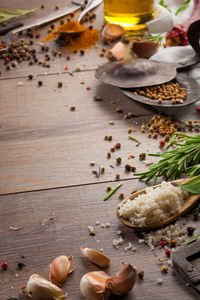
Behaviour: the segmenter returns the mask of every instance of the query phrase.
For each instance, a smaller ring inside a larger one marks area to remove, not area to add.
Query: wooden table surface
[[[150,119],[155,112],[150,108],[136,103],[124,96],[120,90],[98,82],[94,75],[94,70],[107,60],[99,56],[103,44],[100,40],[96,46],[86,51],[84,56],[69,53],[66,49],[62,50],[62,57],[50,60],[51,68],[45,69],[36,64],[30,67],[26,61],[18,67],[8,71],[1,60],[0,93],[0,260],[8,262],[8,270],[0,272],[0,300],[6,300],[12,297],[20,298],[19,293],[20,286],[25,285],[30,275],[36,273],[48,278],[49,265],[54,258],[60,255],[72,255],[74,271],[63,285],[63,290],[69,292],[68,299],[74,300],[83,299],[79,290],[80,279],[87,271],[100,270],[81,256],[80,246],[91,247],[98,250],[103,249],[104,253],[111,257],[111,263],[106,272],[113,274],[125,263],[130,262],[145,271],[144,277],[129,294],[119,299],[148,300],[199,299],[199,295],[187,284],[172,266],[166,275],[161,273],[157,258],[163,256],[163,250],[150,251],[146,244],[138,244],[138,237],[133,231],[119,224],[115,214],[116,208],[119,202],[118,193],[123,190],[125,197],[130,196],[131,190],[145,188],[145,184],[132,177],[132,173],[126,173],[123,167],[117,166],[115,160],[120,156],[124,165],[129,162],[128,157],[131,153],[136,157],[130,162],[135,165],[138,171],[146,169],[146,165],[137,158],[141,152],[159,152],[159,141],[150,139],[140,132],[140,125]],[[70,1],[59,1],[47,0],[43,1],[45,9],[39,9],[30,16],[21,18],[24,23],[53,11],[56,4],[61,7]],[[38,0],[25,1],[21,0],[1,1],[1,7],[9,9],[29,9],[36,6],[40,7],[42,1]],[[121,189],[107,201],[103,201],[107,185],[115,186],[119,183],[115,178],[115,173],[120,173]],[[103,23],[103,5],[97,9],[97,19],[93,25],[100,29]],[[123,231],[124,243],[116,250],[112,245],[112,241],[119,237],[117,230]],[[134,127],[133,136],[142,142],[138,148],[133,141],[128,140],[128,127]],[[121,149],[112,154],[110,159],[106,158],[107,152],[118,142],[122,143]],[[106,172],[97,178],[91,170],[97,170],[103,164]],[[138,250],[134,252],[123,250],[130,241]],[[96,236],[89,236],[88,225],[95,226]],[[96,220],[103,224],[110,222],[110,228],[96,227]],[[123,115],[131,111],[135,117],[123,121]],[[38,30],[43,37],[47,32],[48,25]],[[113,135],[113,140],[109,142],[104,140],[104,134]],[[18,262],[22,262],[26,265],[21,271],[17,267]],[[163,285],[158,287],[157,282],[159,277],[163,279]],[[99,102],[93,100],[93,96],[98,96],[104,100]],[[57,81],[63,81],[63,88],[57,88]],[[121,114],[115,112],[117,106],[125,112]],[[29,74],[37,75],[31,81],[27,78]],[[43,80],[43,86],[37,87],[38,80]],[[76,106],[76,111],[70,111],[71,104]],[[51,41],[50,48],[56,48],[55,44]],[[90,166],[90,161],[96,161],[95,166]],[[77,66],[81,66],[81,71],[77,72]],[[114,125],[109,124],[110,119],[114,121]],[[35,43],[34,48],[41,49]],[[83,79],[86,84],[79,84]],[[70,61],[65,59],[70,55]],[[27,38],[23,34],[21,38]],[[64,70],[67,65],[68,71]]]

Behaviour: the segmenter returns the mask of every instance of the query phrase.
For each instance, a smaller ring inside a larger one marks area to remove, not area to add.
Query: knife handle
[[[4,35],[14,29],[20,27],[24,25],[22,22],[17,22],[12,24],[11,24],[2,28],[1,30],[0,28],[0,35]]]

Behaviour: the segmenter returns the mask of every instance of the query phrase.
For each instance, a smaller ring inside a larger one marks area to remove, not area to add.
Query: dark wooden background
[[[48,278],[49,265],[54,258],[60,255],[72,255],[74,271],[63,285],[63,290],[69,292],[68,298],[73,300],[82,299],[79,289],[79,283],[82,276],[87,272],[98,269],[81,256],[80,247],[85,246],[99,250],[103,248],[104,253],[111,257],[111,265],[106,271],[110,274],[115,273],[123,263],[131,262],[144,271],[144,277],[130,293],[120,299],[150,300],[199,299],[199,295],[191,289],[174,269],[170,268],[168,274],[161,274],[158,258],[163,256],[163,250],[159,249],[152,253],[145,244],[138,244],[138,238],[133,231],[119,224],[115,215],[119,192],[123,191],[127,198],[133,189],[145,188],[145,184],[132,177],[132,173],[125,173],[123,167],[115,165],[115,159],[120,156],[124,166],[128,161],[128,154],[136,155],[132,162],[139,172],[147,167],[137,158],[141,152],[159,152],[159,144],[158,140],[152,140],[140,132],[140,125],[152,116],[153,110],[135,103],[122,94],[120,90],[100,83],[94,77],[94,69],[107,60],[99,56],[103,44],[100,40],[97,45],[86,52],[84,56],[77,54],[69,54],[66,49],[62,51],[62,57],[50,62],[51,68],[46,70],[37,65],[29,66],[25,61],[17,68],[7,72],[1,60],[0,95],[0,261],[8,261],[8,270],[0,272],[0,299],[5,300],[11,297],[18,297],[20,287],[25,284],[31,274],[36,273]],[[7,1],[1,0],[1,7],[9,9],[27,9],[44,4],[44,10],[39,9],[31,15],[21,19],[26,23],[52,11],[57,3],[61,7],[70,1],[61,1],[17,0]],[[118,183],[115,179],[116,172],[120,173],[122,186],[120,190],[105,203],[103,199],[108,184],[114,187]],[[124,236],[124,244],[117,249],[112,246],[113,239],[119,237],[116,230],[121,230]],[[97,10],[97,19],[93,25],[100,29],[103,23],[103,9],[102,4]],[[122,149],[115,152],[109,161],[106,157],[107,151],[117,142],[121,142]],[[122,120],[122,114],[115,113],[115,107],[123,108],[124,113],[133,112],[135,117],[130,120]],[[133,141],[128,140],[128,127],[133,127],[137,130],[132,135],[142,142],[138,148]],[[105,173],[97,178],[91,171],[98,169],[99,165],[105,165]],[[131,241],[136,248],[136,252],[125,252],[124,248]],[[110,222],[111,228],[98,228],[95,224],[98,219],[100,223]],[[93,225],[96,231],[96,236],[88,236],[88,225]],[[113,142],[104,141],[105,133],[113,136]],[[47,34],[47,26],[38,30],[42,36]],[[27,265],[21,270],[16,269],[19,261]],[[26,78],[29,74],[38,75],[31,82]],[[94,102],[93,97],[97,95],[102,98],[103,102]],[[163,280],[163,284],[160,288],[156,282],[160,276]],[[63,88],[57,89],[57,81],[63,81]],[[43,87],[37,87],[37,80],[43,80]],[[69,107],[75,104],[76,110],[72,112]],[[92,168],[89,161],[96,161],[96,165]],[[82,67],[80,72],[75,71],[78,65]],[[110,120],[116,123],[112,126],[108,124]],[[54,48],[55,44],[51,42],[49,47]],[[70,69],[65,72],[65,65]],[[86,84],[79,84],[82,79]],[[16,232],[12,227],[19,227]],[[90,91],[86,90],[87,86],[91,87]],[[66,61],[68,54],[71,59]],[[74,72],[72,77],[68,72]],[[109,166],[114,165],[114,169]]]

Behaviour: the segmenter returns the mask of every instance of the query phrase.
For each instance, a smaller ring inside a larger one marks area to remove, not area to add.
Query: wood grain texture
[[[0,82],[0,158],[0,193],[15,192],[87,183],[114,179],[117,171],[121,173],[122,178],[132,178],[132,174],[125,173],[123,169],[119,166],[114,169],[110,168],[110,164],[116,165],[116,157],[121,156],[124,162],[128,163],[128,154],[134,154],[137,158],[140,152],[152,149],[158,149],[158,142],[154,143],[144,135],[140,133],[139,124],[131,124],[132,121],[142,123],[145,119],[122,120],[122,114],[114,112],[115,106],[123,109],[124,113],[132,112],[136,115],[148,115],[152,113],[146,108],[131,101],[116,88],[101,84],[95,78],[93,72],[82,72],[76,74],[72,77],[68,75],[41,76],[31,81],[25,79],[22,86],[18,85],[19,80],[4,80]],[[128,129],[131,125],[138,129],[133,135],[144,143],[137,147],[135,142],[128,140]],[[122,150],[116,151],[110,160],[106,159],[107,153],[116,142],[121,142]],[[106,169],[105,174],[98,178],[92,175],[92,169],[97,169],[100,165],[105,165]],[[104,141],[105,133],[113,136],[113,142]],[[136,164],[140,169],[144,168],[144,164],[133,159],[131,163]],[[104,100],[100,103],[93,100],[94,95],[98,95]],[[57,83],[60,79],[64,83],[62,88],[57,88]],[[43,81],[43,87],[36,86],[38,79]],[[96,166],[91,169],[90,164],[92,160],[96,161]],[[70,111],[70,105],[76,105],[75,112]],[[109,120],[114,120],[115,124],[109,126]],[[90,91],[85,90],[87,86],[91,87]],[[85,80],[85,84],[80,84],[81,80]]]
[[[145,244],[139,244],[138,239],[133,230],[125,227],[119,223],[116,217],[116,207],[119,202],[118,195],[122,190],[127,198],[133,188],[143,189],[145,185],[135,180],[124,182],[121,187],[108,201],[102,201],[106,191],[106,184],[97,184],[88,186],[67,188],[48,191],[32,192],[4,196],[0,196],[0,203],[3,208],[0,212],[1,225],[0,230],[0,261],[7,261],[9,266],[7,271],[0,273],[1,288],[0,293],[0,299],[5,300],[9,297],[17,297],[20,286],[24,285],[31,274],[36,273],[48,278],[49,265],[54,258],[60,255],[72,255],[74,271],[63,285],[63,289],[69,292],[69,299],[75,300],[82,299],[79,290],[79,283],[81,276],[87,272],[99,269],[81,256],[80,247],[91,247],[97,250],[103,249],[104,253],[111,257],[111,265],[105,270],[110,274],[115,273],[123,263],[131,262],[140,269],[144,270],[144,280],[138,282],[132,292],[119,299],[154,300],[165,300],[178,299],[196,300],[200,298],[196,292],[186,285],[182,278],[173,268],[169,268],[168,274],[162,274],[158,262],[158,257],[164,257],[164,248],[151,252]],[[111,245],[114,238],[120,238],[116,230],[121,230],[125,242],[116,249]],[[136,248],[137,252],[123,251],[130,241]],[[96,236],[88,236],[88,225],[95,226]],[[103,223],[110,222],[111,228],[103,228],[96,226],[96,221]],[[17,262],[23,262],[27,265],[21,270],[17,269]],[[18,231],[11,231],[9,226],[16,226],[23,227]],[[157,280],[160,276],[163,280],[163,286],[157,286]],[[21,259],[20,255],[24,255],[25,259]],[[115,186],[114,182],[109,184]]]

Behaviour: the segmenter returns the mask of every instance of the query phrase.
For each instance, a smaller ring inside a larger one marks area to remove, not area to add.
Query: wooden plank
[[[1,159],[0,166],[0,193],[6,193],[73,185],[115,179],[115,172],[120,172],[122,178],[132,178],[132,174],[125,173],[123,169],[119,166],[112,169],[109,165],[116,164],[115,159],[121,155],[124,164],[128,162],[128,155],[133,154],[137,157],[141,152],[155,148],[154,143],[144,135],[140,133],[139,124],[131,124],[133,120],[122,120],[122,115],[114,111],[116,106],[122,108],[125,113],[132,112],[136,115],[146,115],[150,113],[148,109],[130,100],[117,89],[100,83],[95,78],[93,72],[77,73],[74,77],[63,75],[38,77],[44,82],[42,87],[37,87],[37,80],[23,80],[23,86],[18,85],[19,79],[0,81],[0,93],[1,97],[0,108],[0,155]],[[106,166],[105,174],[98,178],[92,175],[92,168],[89,165],[91,160],[96,160],[96,165],[93,169],[97,169],[102,164]],[[144,143],[137,148],[135,142],[128,140],[128,128],[133,126],[138,130],[133,135]],[[107,153],[117,142],[121,142],[122,150],[116,151],[110,160],[106,159]],[[113,136],[113,142],[104,141],[105,133]],[[105,100],[98,102],[93,100],[94,95],[98,95]],[[139,168],[144,168],[144,164],[138,161],[132,160]],[[57,83],[60,79],[63,83],[63,88],[57,89]],[[70,105],[76,105],[76,111],[70,111]],[[110,120],[116,121],[113,126],[109,125]],[[90,91],[86,90],[87,85],[91,87]],[[81,80],[85,80],[85,84],[80,84]],[[158,141],[155,147],[158,151]],[[139,122],[144,122],[142,118]]]
[[[162,274],[157,259],[164,256],[164,248],[158,249],[154,252],[149,251],[147,245],[138,243],[138,237],[130,228],[126,228],[117,221],[115,214],[116,207],[119,202],[118,196],[120,191],[124,191],[126,198],[133,188],[144,188],[144,184],[135,180],[124,182],[120,190],[104,203],[102,199],[106,192],[106,184],[99,184],[46,191],[24,193],[0,197],[1,206],[0,215],[1,224],[0,231],[0,261],[8,261],[8,271],[1,272],[0,277],[1,282],[0,299],[5,300],[10,297],[16,297],[21,286],[25,284],[31,274],[36,273],[48,278],[49,265],[54,258],[60,255],[72,255],[74,272],[69,277],[63,285],[63,289],[69,292],[69,299],[84,299],[80,296],[79,287],[79,282],[83,274],[90,271],[99,269],[81,257],[80,246],[86,246],[99,250],[103,248],[104,253],[111,257],[111,265],[106,270],[110,275],[115,273],[122,266],[122,262],[126,263],[130,262],[145,271],[144,280],[138,282],[133,291],[121,299],[150,300],[154,299],[158,300],[162,299],[169,300],[174,299],[178,300],[185,299],[189,300],[199,299],[199,295],[190,288],[174,268],[169,268],[168,274]],[[117,230],[123,231],[124,243],[117,249],[113,248],[112,243],[113,239],[118,238]],[[123,251],[130,241],[136,248],[137,252]],[[88,236],[88,225],[94,225],[96,236]],[[110,222],[111,228],[101,228],[96,225],[97,220],[100,224]],[[23,262],[27,265],[21,270],[17,269],[17,262]],[[157,280],[160,276],[163,280],[163,286],[157,286]],[[10,226],[23,227],[18,231],[10,230]],[[20,255],[24,255],[25,259],[21,259]],[[190,217],[187,222],[191,222]],[[112,186],[116,185],[111,182]]]
[[[80,52],[74,53],[70,53],[67,49],[59,47],[55,41],[51,41],[43,44],[49,46],[49,53],[51,57],[50,61],[48,63],[50,64],[50,68],[45,68],[36,63],[31,66],[29,65],[29,61],[24,61],[11,70],[6,70],[3,60],[0,60],[0,65],[1,73],[0,79],[11,78],[23,77],[27,77],[30,73],[36,75],[48,73],[49,74],[53,74],[63,72],[65,72],[65,67],[67,66],[70,72],[74,71],[80,66],[82,70],[93,70],[103,63],[107,62],[107,58],[100,57],[100,54],[104,45],[104,44],[101,38],[98,43],[94,46],[86,50],[84,56],[80,56]],[[36,10],[34,13],[20,19],[26,24],[29,23],[37,18],[39,18],[54,11],[55,1],[49,0],[44,3],[45,8]],[[38,5],[38,1],[28,1],[30,2],[22,0],[18,1],[12,1],[12,6],[10,1],[2,1],[1,6],[8,9],[15,9],[19,8],[24,9],[30,9]],[[94,23],[84,23],[85,26],[88,27],[92,24],[94,28],[100,30],[102,26],[104,21],[103,16],[103,6],[102,4],[94,11],[97,16]],[[37,44],[38,39],[34,38],[34,45],[29,47],[32,49],[36,49],[37,56],[39,60],[44,60],[47,52],[41,52],[41,46]],[[50,25],[46,25],[40,28],[35,31],[41,34],[40,39],[48,35],[47,31]],[[25,31],[19,38],[17,34],[14,40],[24,39],[28,44],[30,39],[27,36]],[[56,58],[52,56],[52,50],[62,51],[62,57]],[[62,0],[58,2],[60,8],[64,6],[71,1],[66,1]],[[55,27],[60,26],[60,21],[54,21]],[[77,20],[79,14],[78,10],[73,18]],[[65,61],[68,56],[70,56],[70,60]],[[111,46],[105,46],[108,48],[113,47]],[[67,20],[68,16],[63,19]]]

